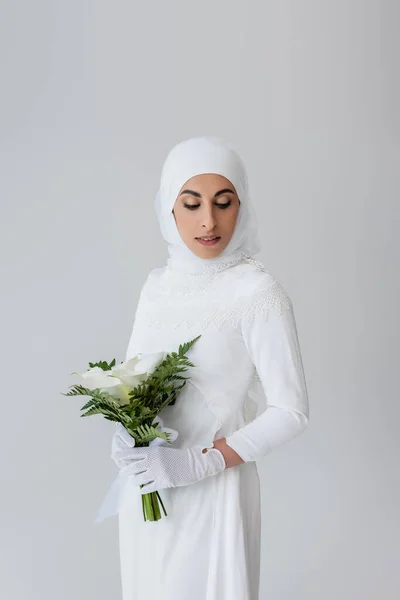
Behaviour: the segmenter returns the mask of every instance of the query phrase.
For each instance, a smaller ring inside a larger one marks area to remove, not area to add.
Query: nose
[[[204,212],[202,215],[202,225],[204,229],[205,227],[206,233],[210,233],[215,228],[216,224],[216,220],[214,212],[212,207],[210,208],[205,208]]]

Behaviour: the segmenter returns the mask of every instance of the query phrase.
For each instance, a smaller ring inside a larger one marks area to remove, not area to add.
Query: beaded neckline
[[[178,269],[173,269],[169,263],[162,276],[162,279],[157,282],[157,295],[169,296],[170,297],[191,295],[197,293],[206,292],[211,284],[222,277],[230,268],[246,263],[251,264],[261,271],[267,272],[263,264],[247,254],[241,253],[240,256],[214,263],[210,263],[204,264],[202,269],[191,272],[182,271]]]
[[[265,270],[264,265],[249,255],[241,252],[240,254],[236,255],[229,259],[214,262],[210,261],[198,266],[194,272],[181,265],[177,266],[171,259],[168,259],[167,264],[167,269],[168,273],[175,274],[179,276],[192,278],[196,279],[205,275],[215,275],[245,261],[253,265],[262,270]]]

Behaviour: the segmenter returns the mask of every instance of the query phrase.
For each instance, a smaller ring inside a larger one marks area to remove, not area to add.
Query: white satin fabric
[[[160,490],[168,515],[157,522],[143,522],[140,490],[132,485],[127,489],[119,516],[120,552],[123,600],[188,600],[259,600],[261,522],[259,478],[256,461],[269,453],[273,447],[297,436],[305,429],[308,421],[308,399],[292,304],[284,289],[265,268],[250,256],[258,250],[255,216],[249,201],[244,166],[232,149],[215,138],[196,138],[180,144],[165,161],[157,202],[157,211],[163,236],[168,244],[169,258],[166,266],[152,270],[142,288],[128,345],[126,359],[140,352],[176,351],[181,344],[201,335],[187,355],[194,364],[185,374],[189,378],[174,406],[166,406],[160,414],[164,425],[180,431],[174,447],[207,446],[222,437],[246,462],[191,485]],[[215,259],[206,261],[194,256],[180,240],[171,212],[175,194],[191,176],[203,172],[217,172],[228,178],[235,186],[241,200],[241,220],[226,252]],[[249,392],[256,373],[261,384],[261,396]]]

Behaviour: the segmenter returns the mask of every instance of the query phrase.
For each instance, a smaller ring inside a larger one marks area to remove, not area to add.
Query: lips
[[[218,243],[220,239],[220,236],[216,236],[214,239],[210,240],[205,240],[201,238],[196,238],[198,242],[204,246],[210,246],[214,245]]]

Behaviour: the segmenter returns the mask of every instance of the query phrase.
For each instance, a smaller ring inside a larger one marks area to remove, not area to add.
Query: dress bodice
[[[178,444],[207,443],[214,440],[218,430],[218,437],[229,435],[255,418],[258,406],[248,393],[257,389],[257,383],[263,382],[263,391],[268,394],[267,386],[269,363],[262,364],[263,353],[271,340],[264,339],[261,325],[265,325],[273,316],[279,319],[286,312],[291,311],[290,299],[279,282],[256,261],[244,260],[231,266],[225,265],[220,269],[193,274],[175,272],[167,266],[151,270],[141,292],[126,356],[127,360],[140,351],[145,354],[162,351],[170,352],[178,350],[179,345],[201,336],[189,350],[188,357],[193,364],[184,375],[190,378],[181,392],[175,405],[164,407],[162,417],[165,425],[178,429],[181,433]],[[265,372],[264,382],[261,376]]]

